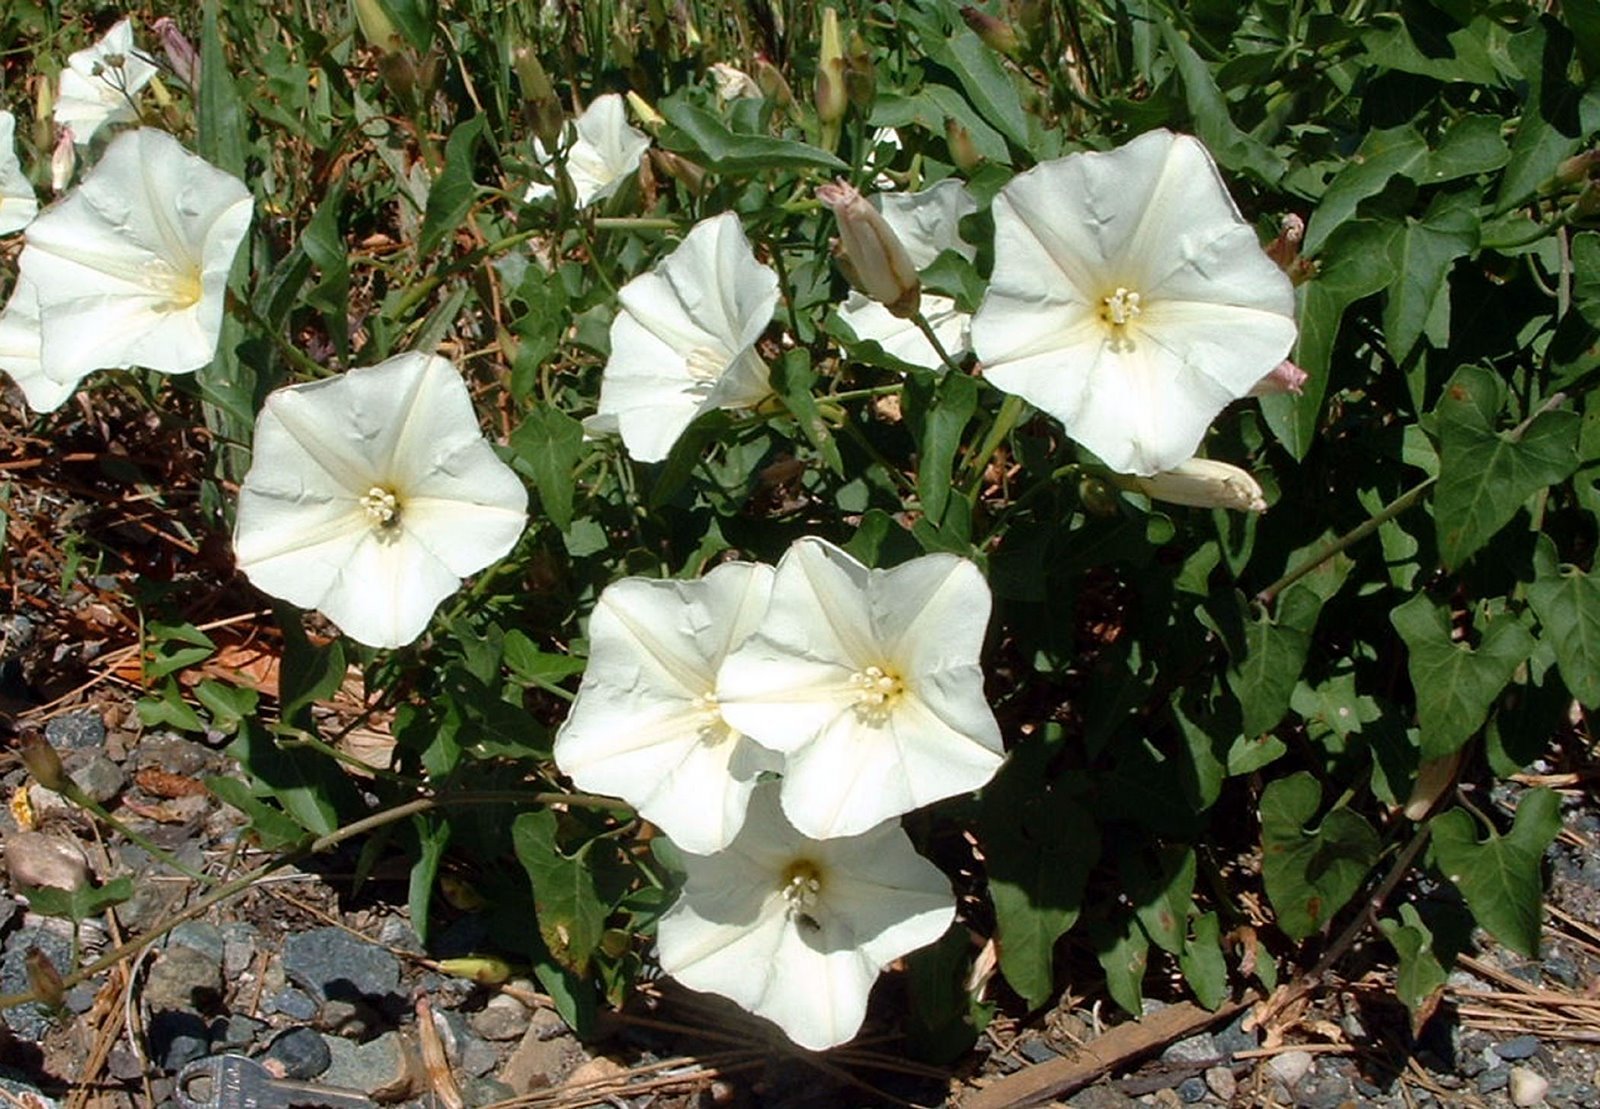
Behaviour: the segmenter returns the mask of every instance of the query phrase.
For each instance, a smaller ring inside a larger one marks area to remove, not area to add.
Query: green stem
[[[275,328],[259,315],[247,297],[230,293],[227,298],[227,303],[238,314],[244,316],[244,322],[265,335],[282,356],[302,372],[315,379],[329,377],[332,371],[316,362],[292,344]]]
[[[671,231],[678,230],[681,226],[679,221],[669,218],[641,217],[598,217],[591,221],[595,230],[650,230]]]
[[[95,800],[87,795],[69,779],[60,791],[61,795],[71,802],[90,812],[98,819],[152,856],[183,875],[207,885],[216,885],[218,880],[186,865],[173,855],[111,814]]]
[[[1255,600],[1264,606],[1270,605],[1281,592],[1341,552],[1374,532],[1382,525],[1412,508],[1438,480],[1431,477],[1401,495],[1370,518],[1346,534],[1335,539],[1303,563],[1289,571],[1257,594]]]
[[[931,345],[949,371],[954,372],[960,372],[959,368],[942,344],[923,313],[919,310],[909,318]]]
[[[978,451],[968,459],[971,474],[967,492],[969,499],[975,498],[981,489],[984,474],[989,460],[1020,419],[1024,410],[1024,403],[1020,397],[1008,394]]]
[[[887,395],[902,392],[904,382],[878,386],[825,394],[821,399],[832,402],[841,402]]]

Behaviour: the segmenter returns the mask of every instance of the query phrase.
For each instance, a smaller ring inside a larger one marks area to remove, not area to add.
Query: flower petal
[[[853,290],[837,312],[840,320],[847,324],[859,340],[875,342],[887,353],[903,362],[938,372],[946,368],[945,363],[918,327],[911,320],[895,317],[884,306]],[[951,358],[958,358],[968,350],[970,316],[956,309],[954,299],[924,292],[921,302],[923,315]]]
[[[944,250],[954,250],[971,261],[976,255],[976,247],[961,239],[958,221],[977,210],[977,203],[965,185],[953,178],[947,178],[928,189],[913,193],[880,193],[875,198],[882,214],[918,269],[927,268]]]
[[[31,183],[26,176],[16,155],[14,138],[15,118],[9,111],[0,110],[0,235],[9,234],[22,229],[34,218],[38,210],[38,200]]]
[[[78,381],[56,382],[44,374],[40,359],[41,341],[36,290],[28,277],[19,275],[11,296],[0,316],[0,369],[8,373],[22,390],[29,406],[36,412],[55,411],[74,391]]]
[[[76,145],[86,145],[104,123],[131,121],[138,118],[137,96],[158,71],[157,66],[135,48],[131,21],[125,18],[113,25],[98,43],[69,55],[67,67],[62,70],[53,115],[56,124],[71,125]]]

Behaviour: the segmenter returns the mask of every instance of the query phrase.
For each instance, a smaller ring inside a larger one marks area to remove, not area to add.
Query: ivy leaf
[[[83,885],[68,890],[52,887],[26,887],[24,891],[30,908],[43,915],[68,919],[78,922],[97,916],[108,908],[128,900],[134,894],[134,884],[130,876],[120,876],[97,888]]]
[[[1166,951],[1177,954],[1184,950],[1186,939],[1186,924],[1195,881],[1196,859],[1194,849],[1184,846],[1169,846],[1159,850],[1156,857],[1150,859],[1142,852],[1127,852],[1120,857],[1119,871],[1124,893],[1132,904],[1137,919],[1151,939]]]
[[[1417,1035],[1438,1005],[1448,974],[1434,953],[1432,933],[1411,904],[1401,904],[1399,920],[1385,919],[1379,921],[1379,926],[1397,953],[1396,994],[1411,1014],[1413,1036]]]
[[[544,512],[562,532],[570,531],[574,501],[574,470],[583,451],[583,430],[580,422],[549,405],[538,405],[530,410],[524,420],[510,436],[510,444],[523,468],[532,476]]]
[[[1436,410],[1440,443],[1440,478],[1433,502],[1440,554],[1448,568],[1457,568],[1508,523],[1528,497],[1572,474],[1579,462],[1577,448],[1581,418],[1573,411],[1558,409],[1541,412],[1522,428],[1498,434],[1491,424],[1501,408],[1505,387],[1499,376],[1481,367],[1467,366],[1458,371],[1448,384]]]
[[[1445,295],[1446,276],[1454,262],[1477,248],[1481,229],[1478,208],[1480,196],[1474,191],[1442,194],[1434,200],[1421,220],[1407,217],[1387,246],[1395,276],[1390,286],[1382,322],[1392,356],[1398,361],[1404,359],[1420,339],[1438,300]]]
[[[917,478],[918,495],[926,516],[935,521],[942,520],[951,492],[951,467],[962,441],[962,433],[977,409],[978,387],[976,379],[964,374],[948,373],[936,378],[926,372],[908,375],[903,394],[904,417],[919,446]]]
[[[1148,962],[1149,940],[1135,918],[1131,914],[1114,922],[1099,922],[1089,930],[1098,959],[1106,976],[1107,989],[1115,1002],[1131,1015],[1138,1016],[1142,1013],[1142,985]]]
[[[468,214],[474,197],[473,164],[477,147],[484,130],[486,117],[479,115],[471,118],[454,129],[446,143],[443,168],[429,193],[425,212],[418,238],[418,255],[427,255],[459,226]]]
[[[1573,695],[1589,709],[1600,705],[1600,577],[1567,566],[1552,574],[1543,574],[1528,587],[1528,599],[1543,628],[1543,638],[1550,642],[1563,680]]]
[[[584,844],[571,856],[562,853],[557,843],[557,815],[545,809],[521,814],[513,823],[512,840],[515,853],[526,871],[532,887],[539,933],[553,958],[561,965],[583,975],[602,937],[609,906],[602,901],[595,880],[595,870],[590,857],[593,841]]]
[[[1179,967],[1196,998],[1205,1008],[1214,1010],[1228,998],[1227,967],[1220,940],[1220,923],[1216,913],[1206,913],[1195,917],[1192,931],[1179,955]]]
[[[1542,882],[1540,865],[1544,852],[1561,828],[1558,796],[1549,789],[1535,789],[1522,796],[1511,830],[1503,836],[1491,830],[1488,840],[1479,841],[1476,820],[1463,809],[1454,809],[1434,818],[1431,825],[1433,855],[1440,869],[1460,890],[1479,924],[1510,948],[1530,958],[1537,955],[1540,933]]]
[[[1243,715],[1243,734],[1247,737],[1261,736],[1275,727],[1287,711],[1309,649],[1310,639],[1304,630],[1273,622],[1264,612],[1260,617],[1244,625],[1246,653],[1227,674],[1227,681],[1239,702]]]
[[[216,776],[203,779],[207,790],[220,800],[245,814],[250,820],[249,829],[264,850],[276,850],[300,843],[308,838],[307,830],[277,807],[254,795],[245,783],[236,778]]]
[[[1033,1008],[1043,1003],[1054,989],[1053,958],[1055,942],[1078,920],[1085,880],[1100,854],[1099,832],[1094,819],[1080,805],[1038,785],[1050,748],[1042,742],[1021,746],[999,776],[984,792],[981,822],[1001,950],[1000,967],[1008,982]]]
[[[1322,789],[1307,771],[1270,783],[1260,798],[1263,852],[1262,873],[1266,892],[1277,914],[1280,928],[1292,939],[1301,940],[1319,931],[1358,889],[1378,856],[1380,839],[1365,818],[1344,807],[1328,814],[1315,832],[1305,829],[1321,803]]]
[[[1534,637],[1516,618],[1504,615],[1486,622],[1477,648],[1452,640],[1449,615],[1425,595],[1419,594],[1393,610],[1389,619],[1408,647],[1408,671],[1416,694],[1422,758],[1427,761],[1449,755],[1465,744],[1482,724],[1492,703],[1535,647]]]

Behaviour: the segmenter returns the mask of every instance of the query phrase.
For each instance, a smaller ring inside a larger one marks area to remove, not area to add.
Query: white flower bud
[[[1147,477],[1129,477],[1118,479],[1127,487],[1143,493],[1153,499],[1186,506],[1261,512],[1267,508],[1261,487],[1249,473],[1229,463],[1201,458],[1191,458],[1172,469]]]

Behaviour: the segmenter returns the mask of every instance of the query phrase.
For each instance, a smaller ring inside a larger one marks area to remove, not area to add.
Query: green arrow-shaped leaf
[[[1540,865],[1544,852],[1561,828],[1558,797],[1552,790],[1536,789],[1523,796],[1511,830],[1503,836],[1491,831],[1489,839],[1479,842],[1477,822],[1464,810],[1454,809],[1434,818],[1431,825],[1433,855],[1440,869],[1461,891],[1478,923],[1511,948],[1528,957],[1536,956],[1540,933],[1542,882]]]
[[[1574,696],[1588,708],[1600,706],[1600,578],[1565,566],[1560,572],[1542,576],[1528,587],[1528,599],[1543,628],[1543,638],[1551,643],[1563,681]]]
[[[1449,976],[1434,952],[1432,932],[1421,919],[1413,905],[1400,905],[1400,920],[1385,919],[1379,921],[1380,928],[1399,956],[1396,978],[1396,994],[1411,1014],[1414,1034],[1424,1024],[1436,1005],[1439,992]]]
[[[1481,225],[1478,213],[1479,195],[1476,191],[1438,195],[1421,220],[1407,218],[1389,244],[1389,259],[1396,275],[1390,285],[1382,324],[1393,358],[1403,360],[1420,339],[1437,300],[1445,294],[1445,280],[1453,263],[1478,247]]]
[[[1309,773],[1302,772],[1271,783],[1263,793],[1260,802],[1263,852],[1262,873],[1266,891],[1277,914],[1280,928],[1293,939],[1302,939],[1318,931],[1353,896],[1379,854],[1379,838],[1365,818],[1345,808],[1329,813],[1315,832],[1307,831],[1306,824],[1313,818],[1321,802],[1322,789]]]
[[[1477,649],[1452,639],[1448,613],[1420,593],[1392,611],[1390,619],[1408,649],[1408,670],[1416,693],[1423,759],[1447,756],[1465,744],[1484,722],[1491,704],[1535,647],[1534,638],[1518,620],[1506,615],[1486,622]]]
[[[1505,387],[1498,375],[1480,367],[1467,366],[1458,371],[1447,386],[1436,410],[1440,443],[1440,479],[1433,501],[1440,553],[1447,566],[1457,568],[1512,519],[1519,507],[1533,494],[1568,477],[1578,466],[1578,437],[1581,420],[1576,413],[1561,409],[1542,412],[1520,429],[1498,434],[1492,424],[1500,410]]]

